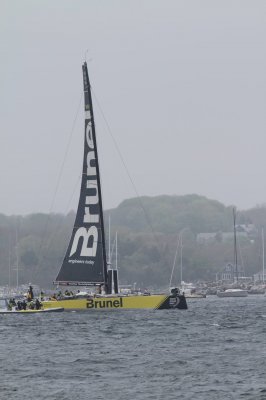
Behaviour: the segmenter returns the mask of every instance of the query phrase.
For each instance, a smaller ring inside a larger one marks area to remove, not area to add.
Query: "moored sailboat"
[[[83,169],[79,202],[74,226],[69,244],[60,270],[54,284],[61,286],[93,286],[97,288],[98,294],[80,296],[76,295],[63,296],[42,302],[45,308],[58,306],[67,309],[141,309],[145,308],[156,309],[187,309],[185,296],[181,295],[178,289],[173,289],[170,294],[130,294],[124,295],[119,292],[117,270],[113,270],[108,267],[106,255],[103,213],[100,177],[94,119],[90,84],[86,62],[82,65],[83,75],[85,118],[85,129],[84,148]]]
[[[230,288],[223,291],[219,290],[218,292],[217,290],[217,296],[222,298],[227,297],[247,297],[248,295],[248,290],[237,287],[233,287],[235,288]],[[238,267],[237,246],[236,224],[236,210],[237,209],[233,208],[233,219],[234,239],[234,265],[235,269],[234,284],[238,286],[238,280],[239,276]]]
[[[248,295],[248,291],[243,289],[237,288],[230,288],[232,289],[227,289],[223,291],[218,291],[217,294],[218,297],[247,297]]]

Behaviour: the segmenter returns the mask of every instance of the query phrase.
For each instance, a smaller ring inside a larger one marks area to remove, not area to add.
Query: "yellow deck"
[[[62,307],[66,310],[81,310],[104,309],[158,309],[163,302],[170,296],[166,295],[151,295],[147,296],[141,295],[131,295],[127,296],[98,297],[96,297],[77,299],[73,299],[51,300],[42,302],[44,308]]]

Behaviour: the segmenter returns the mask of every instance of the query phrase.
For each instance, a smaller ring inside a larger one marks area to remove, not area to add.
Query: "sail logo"
[[[181,300],[177,297],[170,297],[169,300],[169,307],[172,308],[176,308],[178,305],[180,301]]]
[[[86,173],[85,190],[86,190],[85,203],[83,218],[83,223],[92,225],[88,228],[80,227],[76,230],[72,245],[70,252],[70,257],[77,253],[79,241],[82,240],[80,255],[82,257],[96,257],[98,241],[98,227],[94,224],[99,224],[100,219],[99,214],[99,203],[98,187],[97,172],[95,164],[95,156],[93,132],[91,113],[90,110],[86,107],[85,114],[86,127],[85,134],[85,149],[87,149],[87,154],[85,155],[86,165],[86,170],[82,173]],[[93,209],[98,211],[93,213],[92,207]]]
[[[97,300],[93,299],[88,299],[87,302],[87,308],[90,309],[109,308],[122,308],[123,306],[123,300],[121,296],[119,299],[111,300],[113,299],[101,299]]]

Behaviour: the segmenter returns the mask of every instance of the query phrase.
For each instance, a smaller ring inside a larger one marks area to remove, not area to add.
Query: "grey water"
[[[119,310],[79,312],[67,312],[55,314],[7,315],[0,315],[0,399],[76,400],[95,399],[121,400],[176,399],[216,400],[225,399],[261,400],[266,398],[266,296],[250,296],[246,298],[228,298],[222,299],[211,296],[204,299],[188,299],[188,310],[160,310],[156,311],[140,310]]]

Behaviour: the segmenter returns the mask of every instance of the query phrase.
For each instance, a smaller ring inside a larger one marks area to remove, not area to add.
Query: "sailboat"
[[[97,294],[78,293],[74,295],[71,291],[66,295],[52,299],[43,302],[43,308],[62,307],[66,310],[124,309],[187,309],[186,297],[181,294],[177,288],[173,288],[169,294],[130,294],[124,295],[119,292],[117,270],[112,270],[107,262],[105,240],[101,187],[97,146],[91,91],[87,65],[85,61],[82,67],[83,75],[84,102],[85,114],[85,127],[83,169],[79,202],[76,217],[69,244],[60,270],[54,283],[59,286],[68,286],[95,287]]]
[[[265,294],[266,290],[265,283],[265,257],[264,232],[264,228],[262,227],[261,231],[262,249],[262,284],[255,284],[252,286],[248,288],[248,294],[252,294],[250,295],[257,294]]]
[[[217,296],[220,297],[247,297],[248,295],[248,291],[244,289],[238,288],[230,288],[223,291],[217,291]],[[237,246],[236,225],[236,210],[237,209],[233,208],[233,217],[234,237],[234,255],[235,275],[234,280],[237,285],[239,276],[238,267]]]
[[[176,261],[177,256],[179,248],[180,248],[180,287],[181,293],[185,295],[186,299],[191,298],[206,298],[206,294],[198,292],[196,287],[191,283],[186,283],[183,279],[183,234],[186,228],[185,228],[179,233],[176,251],[174,258],[174,261],[169,286],[171,287],[172,280]]]

